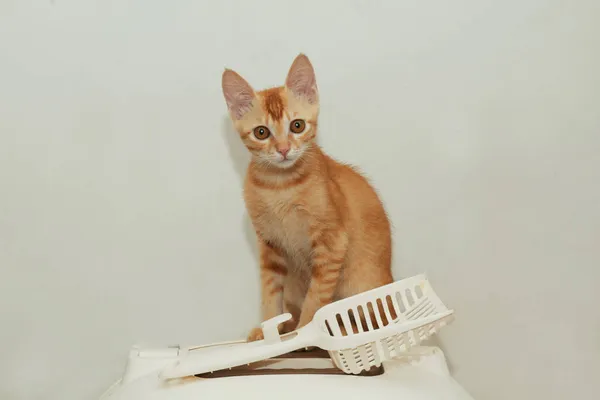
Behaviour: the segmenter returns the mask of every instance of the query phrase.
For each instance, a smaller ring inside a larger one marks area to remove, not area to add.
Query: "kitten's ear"
[[[296,57],[290,69],[286,81],[286,87],[297,96],[306,98],[309,103],[315,103],[318,99],[318,91],[316,81],[315,73],[311,63],[306,55],[301,54]]]
[[[251,86],[238,74],[232,70],[226,69],[222,76],[222,90],[229,110],[231,114],[235,119],[239,119],[251,109],[255,94]]]

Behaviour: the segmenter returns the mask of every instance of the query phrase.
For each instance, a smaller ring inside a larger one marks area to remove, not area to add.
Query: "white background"
[[[247,154],[230,127],[219,85],[224,66],[236,69],[257,88],[281,84],[294,57],[302,50],[313,60],[322,97],[321,143],[332,156],[359,165],[370,177],[382,195],[394,225],[395,272],[397,279],[426,271],[443,300],[457,311],[457,321],[440,336],[457,379],[479,400],[596,398],[600,350],[600,153],[600,6],[598,1],[526,0],[246,1],[0,0],[0,398],[4,400],[39,399],[93,399],[121,373],[129,346],[134,343],[203,343],[242,337],[258,320],[258,287],[253,239],[243,207],[240,185]]]

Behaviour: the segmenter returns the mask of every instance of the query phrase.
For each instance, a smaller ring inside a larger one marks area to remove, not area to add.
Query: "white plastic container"
[[[420,347],[421,341],[425,340],[450,321],[453,313],[440,300],[424,275],[418,275],[336,302],[319,309],[311,323],[296,331],[285,335],[279,335],[277,326],[292,316],[284,314],[263,323],[264,340],[248,343],[244,341],[220,343],[186,348],[178,346],[154,349],[134,347],[130,353],[126,370],[122,379],[104,395],[103,400],[220,399],[244,397],[267,399],[271,398],[302,399],[309,397],[319,399],[377,397],[427,400],[446,399],[468,400],[469,396],[451,377],[446,367],[444,356],[437,347]],[[324,349],[316,352],[293,352],[312,345]]]
[[[331,358],[311,358],[310,353],[305,357],[288,359],[284,357],[247,367],[235,368],[224,376],[214,373],[212,379],[209,373],[199,377],[194,376],[165,381],[161,379],[157,365],[171,363],[176,355],[177,349],[140,350],[132,352],[124,379],[117,382],[100,400],[225,400],[232,399],[297,400],[374,399],[430,400],[474,400],[450,375],[442,352],[436,347],[414,347],[405,356],[382,363],[382,373],[372,376],[360,376],[345,374],[335,368]],[[332,370],[337,370],[338,374],[332,374]],[[265,374],[260,374],[261,368]]]

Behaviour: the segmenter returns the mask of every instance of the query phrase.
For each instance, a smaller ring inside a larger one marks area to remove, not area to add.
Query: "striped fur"
[[[238,73],[226,69],[223,75],[223,90],[233,123],[253,157],[248,169],[244,190],[245,203],[257,235],[260,250],[262,319],[266,320],[284,312],[290,312],[294,319],[280,328],[283,333],[307,324],[319,308],[337,299],[353,295],[392,282],[391,265],[391,240],[390,225],[381,201],[366,179],[351,167],[337,162],[325,154],[315,142],[319,110],[318,93],[313,67],[306,56],[299,55],[290,68],[285,86],[255,92]],[[299,119],[305,121],[305,130],[298,134],[290,131],[290,124]],[[260,141],[253,132],[258,127],[268,128],[271,136]],[[249,340],[262,339],[262,332],[256,328],[249,333]]]

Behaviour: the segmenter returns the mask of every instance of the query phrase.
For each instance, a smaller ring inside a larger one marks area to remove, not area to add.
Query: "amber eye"
[[[290,125],[290,130],[294,133],[298,134],[303,132],[305,129],[306,125],[304,120],[298,119],[293,121],[292,121]]]
[[[264,126],[258,126],[260,127],[256,127],[253,132],[254,132],[255,137],[260,140],[264,140],[268,138],[270,136],[270,132],[268,128]]]

